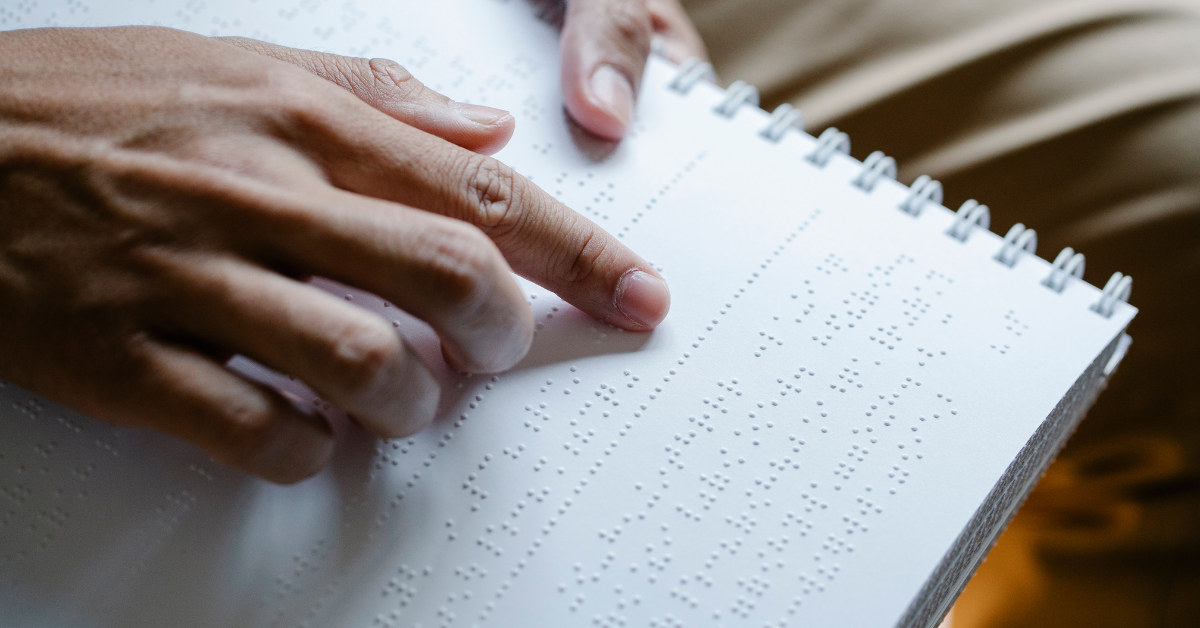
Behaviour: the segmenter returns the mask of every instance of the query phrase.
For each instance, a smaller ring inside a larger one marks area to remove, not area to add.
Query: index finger
[[[311,138],[324,155],[323,162],[333,184],[344,189],[413,206],[473,224],[493,240],[514,270],[595,317],[625,329],[639,331],[654,328],[668,313],[670,297],[665,281],[651,265],[593,222],[563,205],[509,167],[492,158],[471,152],[381,115],[345,116],[331,109],[318,126],[323,136]]]

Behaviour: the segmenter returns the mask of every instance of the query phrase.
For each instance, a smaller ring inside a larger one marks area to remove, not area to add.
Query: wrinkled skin
[[[504,111],[456,103],[428,89],[396,63],[295,50],[244,39],[212,39],[169,29],[133,27],[105,29],[42,29],[0,33],[0,356],[0,377],[112,423],[153,427],[197,444],[218,460],[276,482],[294,482],[326,465],[335,443],[323,419],[302,412],[272,391],[241,378],[221,366],[235,352],[300,378],[374,434],[391,438],[417,432],[432,419],[440,392],[427,367],[384,321],[312,287],[303,280],[317,274],[374,292],[429,323],[441,337],[447,362],[463,371],[486,372],[508,369],[524,356],[532,339],[532,315],[510,272],[536,281],[599,319],[630,330],[649,330],[666,316],[670,293],[654,269],[618,241],[488,155],[510,138],[516,121]],[[612,140],[625,133],[650,38],[658,33],[672,54],[703,54],[699,42],[675,2],[570,1],[564,26],[564,89],[568,110],[585,128]]]

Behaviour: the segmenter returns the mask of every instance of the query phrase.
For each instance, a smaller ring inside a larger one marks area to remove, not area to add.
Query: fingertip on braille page
[[[628,271],[621,277],[614,295],[614,306],[627,319],[643,330],[651,329],[658,325],[667,315],[670,305],[670,292],[665,282],[660,278],[636,268]]]
[[[377,381],[365,395],[368,401],[376,400],[371,411],[357,411],[353,417],[358,423],[372,433],[387,438],[399,438],[419,432],[432,422],[436,414],[441,395],[440,385],[424,363],[414,353],[380,375]]]
[[[252,459],[247,461],[227,460],[232,464],[251,471],[277,483],[288,484],[300,481],[316,473],[326,465],[332,456],[335,444],[331,427],[319,416],[298,414],[279,422],[267,446]]]
[[[532,311],[528,306],[515,308],[513,312],[504,314],[509,319],[494,322],[487,330],[480,329],[472,335],[472,345],[456,344],[444,342],[442,346],[442,352],[448,366],[459,372],[468,373],[496,373],[506,371],[524,359],[532,346],[535,331],[543,327],[541,323],[534,324]]]

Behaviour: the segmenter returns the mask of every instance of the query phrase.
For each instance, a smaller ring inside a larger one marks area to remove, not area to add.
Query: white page
[[[840,155],[822,170],[803,159],[814,139],[794,132],[777,145],[756,136],[767,115],[750,107],[726,121],[711,111],[723,92],[702,84],[686,96],[665,89],[674,69],[655,58],[647,71],[634,135],[608,154],[575,143],[564,119],[558,85],[557,34],[520,2],[164,2],[141,0],[119,4],[31,4],[0,16],[4,29],[48,25],[167,24],[207,34],[239,34],[340,53],[394,58],[431,86],[457,99],[507,108],[518,117],[517,135],[498,157],[618,236],[661,269],[673,292],[672,313],[653,334],[631,334],[594,322],[539,287],[525,284],[540,327],[532,353],[516,370],[494,377],[453,375],[440,363],[433,338],[367,295],[353,296],[413,332],[444,380],[443,409],[436,426],[412,438],[384,443],[350,431],[329,470],[295,486],[277,487],[223,468],[189,446],[146,431],[112,428],[7,385],[0,394],[0,614],[21,626],[262,626],[643,625],[881,626],[894,624],[1011,461],[1078,376],[1129,322],[1136,310],[1122,303],[1110,319],[1087,310],[1099,291],[1075,280],[1060,295],[1039,285],[1049,265],[1026,255],[1011,269],[992,260],[1001,239],[978,230],[964,244],[943,235],[953,216],[932,204],[916,219],[897,210],[908,189],[886,180],[869,194],[850,185],[861,165]]]

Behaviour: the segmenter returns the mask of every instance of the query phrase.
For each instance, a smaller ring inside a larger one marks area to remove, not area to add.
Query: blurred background
[[[954,628],[1058,626],[1127,627],[1200,626],[1200,290],[1200,1],[1012,0],[684,0],[723,83],[739,78],[759,87],[766,110],[787,101],[802,109],[810,133],[832,125],[849,133],[858,159],[877,149],[897,158],[903,183],[927,173],[944,184],[948,208],[974,197],[991,208],[993,228],[1001,233],[1017,221],[1037,227],[1042,253],[1071,246],[1087,255],[1087,279],[1096,284],[1117,270],[1135,277],[1132,303],[1141,310],[1130,331],[1135,342],[1111,384],[1010,525],[958,601],[950,619]]]

